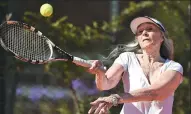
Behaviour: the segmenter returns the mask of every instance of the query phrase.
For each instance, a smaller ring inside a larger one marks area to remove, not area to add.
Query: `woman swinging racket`
[[[91,114],[107,114],[110,108],[119,104],[124,104],[120,114],[172,114],[173,101],[174,97],[174,93],[177,88],[183,80],[183,68],[179,63],[172,60],[173,56],[173,50],[172,45],[167,38],[166,31],[163,25],[157,20],[153,18],[145,16],[136,18],[130,23],[130,27],[140,48],[142,53],[128,52],[124,52],[120,54],[115,60],[112,66],[105,72],[99,70],[99,67],[103,64],[97,60],[93,61],[93,65],[89,70],[89,72],[96,75],[96,84],[99,90],[108,90],[114,88],[122,78],[124,87],[124,93],[116,93],[105,97],[101,97],[94,101],[90,103],[91,107],[88,113]]]

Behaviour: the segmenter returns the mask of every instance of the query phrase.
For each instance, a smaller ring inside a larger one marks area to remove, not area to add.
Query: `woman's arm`
[[[96,76],[96,80],[95,78],[97,87],[99,90],[108,90],[116,86],[120,80],[122,76],[122,74],[124,71],[123,65],[122,67],[120,64],[114,64],[105,72],[107,73],[101,72],[97,73]]]
[[[130,93],[116,94],[112,95],[108,97],[105,97],[99,98],[95,101],[90,104],[95,105],[96,105],[102,102],[110,103],[114,103],[115,104],[117,98],[117,104],[124,103],[134,102],[143,101],[152,101],[154,100],[161,101],[167,98],[168,96],[173,94],[179,85],[182,80],[182,74],[177,71],[171,70],[167,70],[169,71],[164,72],[156,82],[149,87],[147,88],[142,88],[134,91],[128,92]],[[115,102],[112,101],[114,100]]]
[[[103,65],[98,63],[100,62],[98,61],[93,62],[92,66],[89,70],[91,73],[96,74],[96,84],[98,89],[103,90],[108,90],[116,86],[120,80],[122,76],[123,72],[127,70],[127,65],[129,62],[129,54],[131,53],[124,52],[126,53],[121,53],[115,60],[111,67],[105,72],[98,70],[99,67]]]
[[[105,70],[98,69],[102,66],[104,65],[100,62],[101,61],[96,60],[92,62],[92,67],[88,69],[88,73],[89,72],[96,75],[95,79],[96,85],[99,90],[108,90],[116,86],[120,79],[121,79],[122,75],[122,74],[124,71],[124,67],[121,65],[117,63],[113,63],[113,64],[107,71]]]
[[[179,85],[182,79],[182,74],[177,71],[171,70],[164,72],[159,78],[156,82],[149,87],[148,88],[144,88],[129,92],[130,93],[125,93],[120,95],[120,98],[119,103],[129,102],[146,101],[152,101],[154,100],[161,101],[165,99],[170,95],[173,94]]]

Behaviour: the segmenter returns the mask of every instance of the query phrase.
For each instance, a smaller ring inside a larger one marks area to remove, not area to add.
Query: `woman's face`
[[[161,44],[162,43],[164,39],[163,40],[163,36],[160,30],[155,24],[151,23],[144,23],[140,25],[139,25],[137,29],[136,38],[137,39],[139,44],[142,49],[156,47],[160,48]]]

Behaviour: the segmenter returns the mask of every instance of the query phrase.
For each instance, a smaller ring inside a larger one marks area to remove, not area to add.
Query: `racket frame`
[[[51,61],[71,61],[77,65],[79,65],[85,67],[91,67],[92,63],[91,62],[72,55],[61,49],[57,46],[50,40],[45,36],[40,31],[34,27],[29,25],[28,24],[17,21],[8,21],[4,22],[4,23],[0,25],[0,27],[1,29],[3,24],[7,24],[11,25],[11,24],[22,26],[23,28],[35,33],[40,36],[42,37],[40,38],[44,38],[44,41],[45,39],[50,49],[50,56],[48,60],[33,60],[26,58],[22,57],[15,53],[7,47],[6,46],[1,37],[0,38],[0,43],[3,48],[8,52],[12,54],[11,55],[18,59],[22,61],[27,62],[34,64],[42,64],[47,63]],[[61,58],[63,57],[57,58],[52,58],[54,53],[54,51],[56,51],[62,56],[66,55],[67,57],[67,59]],[[104,67],[100,67],[100,69],[104,70],[107,68],[103,66]]]

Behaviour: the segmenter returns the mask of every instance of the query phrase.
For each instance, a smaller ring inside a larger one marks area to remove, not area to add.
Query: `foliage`
[[[189,78],[185,77],[184,80],[181,85],[177,90],[175,93],[175,96],[173,110],[173,114],[189,114],[191,112],[191,108],[189,106],[191,98],[190,95],[190,91]]]
[[[81,57],[85,59],[101,59],[99,55],[103,56],[107,56],[107,49],[115,44],[112,38],[113,34],[118,33],[125,35],[121,37],[117,41],[123,41],[130,40],[134,38],[130,31],[131,30],[127,31],[126,26],[129,28],[129,23],[131,19],[137,16],[142,15],[148,15],[156,18],[162,22],[165,26],[171,39],[173,39],[175,46],[175,60],[181,63],[185,70],[184,74],[188,76],[190,75],[189,73],[190,69],[188,63],[190,63],[189,57],[189,53],[184,53],[190,51],[190,46],[189,41],[190,33],[190,23],[188,23],[188,15],[186,14],[187,10],[188,1],[177,2],[161,1],[146,1],[136,2],[130,1],[128,7],[122,10],[120,16],[115,18],[110,22],[102,21],[104,22],[100,23],[93,21],[91,25],[86,25],[83,27],[76,26],[68,21],[68,17],[66,16],[60,18],[55,21],[52,21],[52,17],[48,18],[44,18],[39,14],[32,12],[28,11],[24,13],[23,21],[32,25],[33,25],[41,31],[60,47],[73,54],[77,56]],[[75,79],[79,79],[89,87],[96,85],[93,83],[94,77],[89,74],[82,68],[74,65],[70,63],[56,62],[54,63],[49,63],[44,66],[44,71],[50,75],[55,77],[57,86],[70,89],[73,102],[78,106],[74,107],[76,108],[76,114],[82,114],[87,113],[89,107],[89,102],[93,100],[99,96],[114,92],[118,92],[123,90],[121,83],[117,87],[110,91],[104,92],[97,92],[100,94],[91,96],[85,95],[83,97],[79,97],[78,93],[72,84]],[[190,112],[190,108],[184,107],[189,105],[190,96],[185,97],[185,95],[188,95],[188,79],[186,76],[184,81],[178,89],[175,95],[175,102],[173,110],[175,114],[186,114]],[[60,100],[54,108],[60,114],[68,114],[72,113],[72,109],[68,110],[69,103],[64,100]],[[44,113],[50,113],[53,101],[49,102],[49,100],[43,100],[37,105]],[[23,112],[22,106],[27,102],[30,107],[32,104],[30,101],[19,99],[16,105],[17,111]],[[111,108],[111,114],[117,114],[121,109],[122,106]]]

